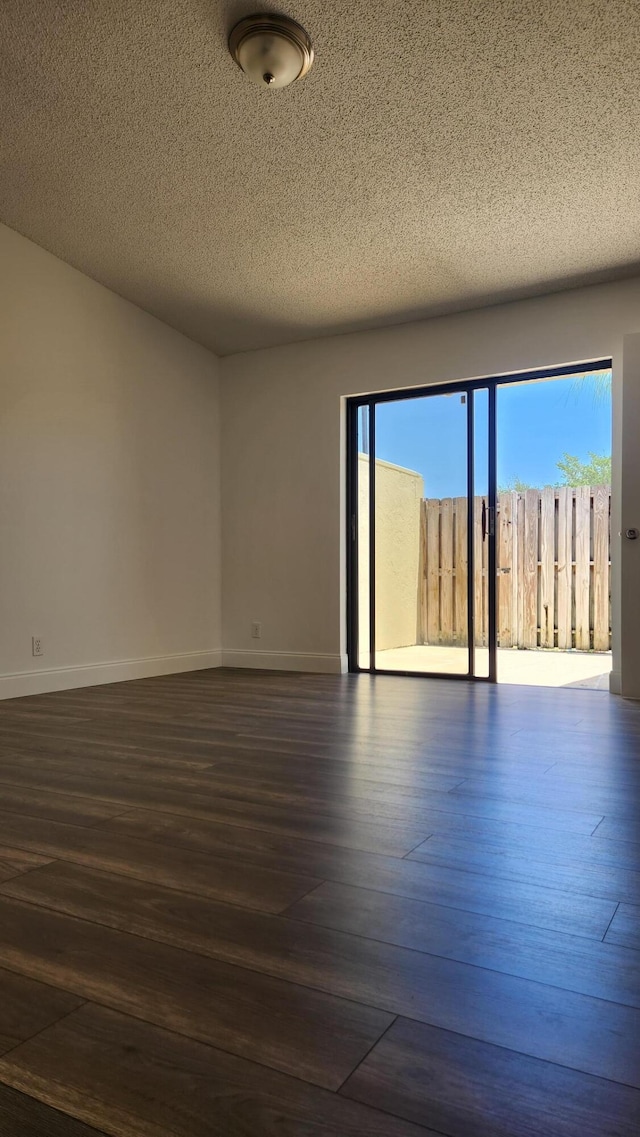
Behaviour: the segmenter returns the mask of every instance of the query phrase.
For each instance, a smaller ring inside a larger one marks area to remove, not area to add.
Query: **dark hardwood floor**
[[[640,1130],[640,706],[594,691],[504,687],[390,677],[337,677],[216,670],[0,702],[0,1135],[10,1137],[421,1137],[636,1137]]]

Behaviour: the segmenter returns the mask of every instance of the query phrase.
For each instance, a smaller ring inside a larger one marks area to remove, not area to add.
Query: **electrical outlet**
[[[253,621],[251,625],[251,637],[257,639],[261,638],[261,623],[257,621]]]
[[[44,652],[42,638],[38,636],[32,636],[32,657],[38,657],[43,656]]]

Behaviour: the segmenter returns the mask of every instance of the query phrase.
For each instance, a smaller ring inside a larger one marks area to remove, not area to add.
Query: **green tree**
[[[590,486],[611,485],[611,456],[597,454],[589,451],[589,461],[583,461],[578,457],[565,452],[556,465],[562,476],[561,480],[555,483],[556,486],[562,486],[573,487],[586,485]],[[542,488],[515,477],[505,484],[499,487],[498,493],[515,492],[522,492],[532,488]]]
[[[563,486],[584,486],[611,485],[611,456],[597,454],[589,451],[589,461],[583,461],[575,455],[571,455],[565,452],[562,457],[556,464],[562,475],[562,480],[557,484]]]
[[[511,479],[507,484],[501,485],[498,489],[498,493],[517,492],[523,492],[534,487],[530,484],[516,477]]]
[[[612,372],[610,368],[604,370],[581,373],[574,377],[573,386],[574,394],[582,396],[587,388],[591,391],[594,403],[610,403],[612,392]]]

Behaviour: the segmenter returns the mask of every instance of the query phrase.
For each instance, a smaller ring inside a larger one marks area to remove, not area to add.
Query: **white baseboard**
[[[248,668],[333,674],[343,674],[346,670],[346,658],[339,654],[274,652],[265,652],[250,650],[226,650],[222,651],[223,667]]]
[[[222,652],[218,650],[196,652],[93,664],[75,667],[67,667],[0,675],[0,699],[5,699],[57,691],[195,670],[220,667],[222,663]]]

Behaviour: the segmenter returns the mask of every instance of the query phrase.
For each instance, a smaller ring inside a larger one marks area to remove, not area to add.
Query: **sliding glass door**
[[[494,395],[491,389],[462,384],[432,391],[354,400],[350,406],[350,662],[353,669],[394,673],[491,678],[495,676],[495,649],[491,630],[495,622],[495,599],[489,586],[494,552],[495,484],[491,485],[492,430],[495,426]]]
[[[585,412],[585,402],[611,397],[611,359],[506,376],[360,397],[348,401],[348,441],[349,661],[351,670],[496,681],[498,652],[513,674],[530,674],[534,664],[545,673],[553,651],[606,652],[610,645],[609,549],[610,457],[591,452],[588,463],[561,451],[580,445],[576,432],[581,422],[585,440],[594,437],[595,412]],[[540,401],[546,379],[562,379],[553,402]],[[500,464],[501,494],[497,498],[497,399],[501,407]],[[538,659],[510,658],[522,650],[538,654]],[[553,485],[554,460],[565,477]],[[521,465],[537,482],[522,482]],[[610,414],[601,433],[605,446]],[[554,657],[556,669],[569,664]],[[584,396],[576,412],[578,393]]]

